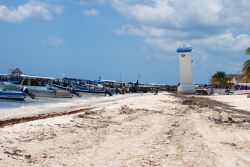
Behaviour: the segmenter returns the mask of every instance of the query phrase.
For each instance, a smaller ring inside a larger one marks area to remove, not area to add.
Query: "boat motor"
[[[35,99],[35,95],[32,93],[28,91],[30,90],[26,87],[22,87],[21,91],[25,93],[27,95],[33,99]]]
[[[76,91],[74,89],[70,84],[66,89],[66,90],[75,95],[79,97],[81,97],[80,93],[79,93]]]

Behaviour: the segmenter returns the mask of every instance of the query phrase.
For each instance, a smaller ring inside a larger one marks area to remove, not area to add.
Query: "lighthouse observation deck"
[[[178,53],[186,52],[190,52],[194,49],[191,47],[179,47],[181,48],[177,48],[176,51]]]

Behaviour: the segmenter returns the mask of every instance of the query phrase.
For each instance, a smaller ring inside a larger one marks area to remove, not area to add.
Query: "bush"
[[[247,97],[250,98],[250,94],[249,93]]]

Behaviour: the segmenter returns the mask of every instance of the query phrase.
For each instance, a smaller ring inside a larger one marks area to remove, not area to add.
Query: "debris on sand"
[[[194,102],[191,100],[183,100],[182,103],[184,105],[194,105]]]
[[[30,159],[31,157],[31,155],[29,154],[27,154],[23,156],[27,159]]]
[[[192,97],[191,99],[186,99],[182,101],[183,106],[184,105],[188,105],[193,107],[194,106],[205,107],[209,107],[208,103],[207,105],[206,102],[196,100],[196,99]]]
[[[238,146],[234,143],[228,142],[221,142],[221,144],[229,145],[233,147],[234,147]]]
[[[31,116],[16,118],[9,119],[5,120],[1,120],[0,123],[0,128],[4,127],[4,126],[17,124],[27,122],[38,120],[40,120],[44,119],[57,117],[66,115],[70,115],[78,113],[85,112],[85,113],[90,110],[92,109],[90,108],[81,108],[83,109],[78,109],[69,111],[61,112],[55,112],[43,114],[40,114]]]
[[[106,110],[107,112],[106,107],[102,107],[101,109],[96,112],[99,114],[101,114],[106,112]]]
[[[93,115],[97,114],[97,112],[92,110],[89,110],[84,113],[86,115]]]
[[[85,118],[85,114],[78,114],[77,117],[81,118]]]
[[[102,108],[99,110],[88,110],[82,114],[78,114],[77,117],[80,118],[94,119],[97,118],[93,116],[95,115],[99,115],[105,112],[106,112],[106,110],[104,106],[103,108]]]
[[[198,97],[189,95],[179,94],[172,94],[173,96],[178,98],[180,99],[180,103],[185,106],[188,106],[189,111],[194,110],[200,113],[204,116],[210,120],[214,121],[217,124],[223,124],[232,125],[232,124],[236,125],[236,124],[241,127],[248,128],[250,127],[250,112],[249,112],[245,110],[235,108],[235,107],[225,103],[211,99],[203,97]],[[180,109],[180,114],[186,113],[181,110]]]
[[[136,112],[137,111],[133,109],[128,107],[127,105],[123,105],[122,107],[121,105],[120,114],[132,114]]]
[[[21,154],[22,152],[23,151],[15,148],[11,151],[9,151],[5,150],[4,153],[12,156],[23,156],[23,154]]]
[[[247,111],[239,109],[237,109],[234,107],[228,104],[214,100],[208,98],[202,97],[193,96],[182,94],[173,94],[171,95],[178,98],[181,100],[181,104],[189,106],[194,106],[190,108],[196,107],[203,108],[208,108],[217,111],[222,111],[226,112],[230,114],[239,114],[250,115],[250,113]]]
[[[208,118],[218,124],[225,123],[234,123],[234,121],[232,117],[228,113],[222,112],[217,113],[219,112],[211,114]]]

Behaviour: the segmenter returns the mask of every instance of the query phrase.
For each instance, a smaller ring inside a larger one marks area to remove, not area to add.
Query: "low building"
[[[5,74],[0,74],[0,81],[8,81],[10,79],[9,75]]]
[[[243,76],[243,74],[228,74],[228,79],[229,79],[228,83],[230,84],[237,85],[240,83],[241,83]]]
[[[15,77],[20,77],[23,73],[22,72],[19,68],[15,68],[17,69],[12,70],[10,75],[12,76],[10,77],[17,78]]]

